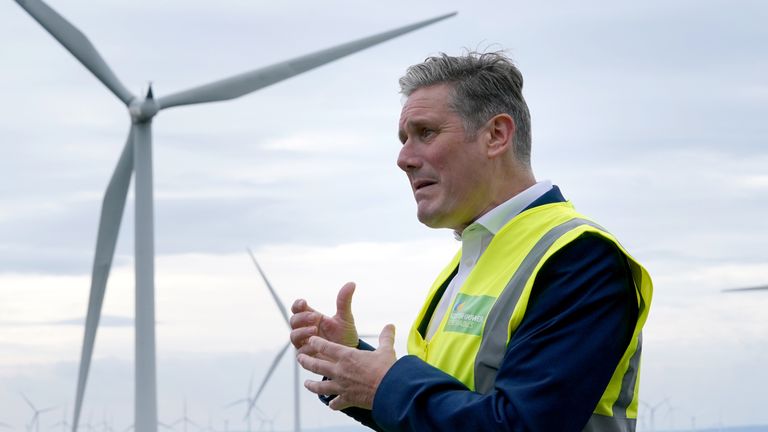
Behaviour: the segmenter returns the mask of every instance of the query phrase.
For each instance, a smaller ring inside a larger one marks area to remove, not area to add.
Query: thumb
[[[337,296],[336,305],[337,308],[336,315],[345,321],[352,322],[353,320],[351,303],[352,305],[352,299],[356,286],[354,282],[348,282],[342,286]]]
[[[378,349],[386,348],[391,351],[394,351],[395,333],[395,326],[392,324],[387,324],[380,333],[379,338],[379,344]]]

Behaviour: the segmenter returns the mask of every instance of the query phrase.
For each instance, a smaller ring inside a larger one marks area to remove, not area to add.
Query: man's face
[[[399,125],[399,137],[403,145],[396,163],[408,176],[417,204],[417,218],[426,225],[435,228],[450,228],[461,231],[487,210],[489,189],[488,162],[483,142],[484,132],[479,130],[474,139],[467,139],[462,118],[449,107],[451,86],[442,84],[418,89],[409,96],[402,110]]]

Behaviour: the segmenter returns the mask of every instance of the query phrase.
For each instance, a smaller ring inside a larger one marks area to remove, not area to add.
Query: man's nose
[[[402,147],[399,153],[397,160],[397,164],[400,169],[406,172],[410,171],[417,168],[421,165],[421,160],[418,156],[413,150],[412,146],[407,141]]]

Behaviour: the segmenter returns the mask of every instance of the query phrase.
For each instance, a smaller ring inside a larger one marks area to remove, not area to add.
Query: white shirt
[[[552,189],[551,181],[546,180],[537,183],[489,211],[467,227],[461,234],[455,233],[457,240],[462,240],[462,251],[457,273],[451,281],[442,296],[439,303],[434,312],[430,321],[425,339],[429,341],[437,330],[449,306],[453,301],[458,291],[493,238],[502,227],[537,199]]]

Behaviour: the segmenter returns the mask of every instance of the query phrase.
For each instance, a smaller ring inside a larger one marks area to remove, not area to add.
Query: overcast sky
[[[461,53],[465,48],[506,49],[522,70],[533,123],[533,165],[538,179],[551,179],[577,207],[609,229],[650,270],[655,282],[655,297],[645,335],[640,399],[652,407],[669,398],[654,414],[657,428],[767,423],[764,390],[768,382],[768,292],[724,293],[720,289],[768,284],[768,26],[768,4],[761,1],[715,2],[679,1],[547,3],[474,1],[408,2],[297,1],[293,2],[57,1],[49,3],[86,33],[124,84],[134,93],[144,92],[149,81],[159,96],[455,10],[460,15],[233,101],[164,110],[153,121],[156,215],[159,418],[170,423],[181,416],[184,399],[195,422],[243,429],[242,407],[222,408],[245,395],[252,374],[257,385],[288,331],[244,249],[251,246],[286,304],[300,296],[331,312],[337,290],[347,279],[359,282],[354,306],[361,331],[376,333],[388,322],[396,323],[398,355],[405,355],[405,336],[432,280],[458,247],[448,230],[429,230],[417,223],[410,188],[394,162],[400,145],[396,136],[401,100],[396,82],[408,66],[438,52]],[[127,135],[129,120],[122,104],[13,1],[0,3],[0,146],[0,421],[21,430],[32,414],[18,393],[23,392],[40,407],[57,407],[43,416],[42,429],[71,416],[100,201]],[[111,422],[120,429],[132,423],[133,207],[129,200],[107,292],[84,409],[84,421]],[[290,359],[283,361],[259,406],[280,430],[291,426]],[[350,425],[341,415],[326,412],[308,392],[303,392],[303,421],[306,426]],[[640,425],[650,427],[647,408]]]

